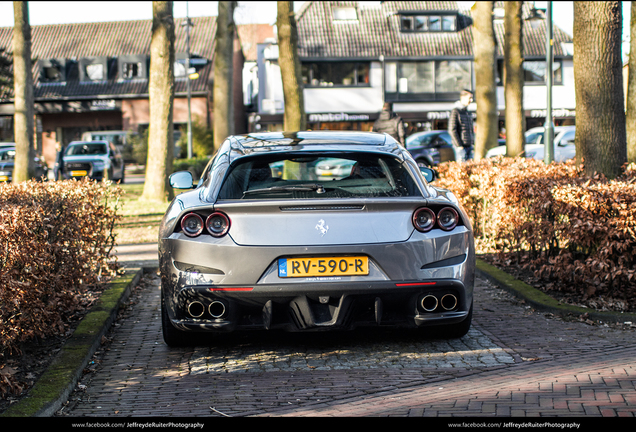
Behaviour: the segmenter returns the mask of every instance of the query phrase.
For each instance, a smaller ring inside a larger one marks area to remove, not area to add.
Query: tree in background
[[[289,1],[277,1],[278,10],[276,23],[277,27],[279,54],[279,62],[282,79],[284,98],[284,131],[300,131],[306,129],[306,119],[304,102],[301,65],[298,54],[298,35],[293,2]]]
[[[525,149],[525,132],[526,126],[523,105],[523,95],[524,77],[522,43],[522,1],[507,1],[503,3],[505,8],[504,23],[505,32],[504,47],[504,71],[503,75],[505,102],[506,156],[512,157],[520,155]]]
[[[215,151],[213,131],[208,128],[204,119],[199,118],[195,118],[192,123],[192,138],[193,152],[196,157],[204,157],[213,155],[214,151]],[[182,156],[187,145],[187,134],[183,132],[177,143],[177,147],[181,148]]]
[[[161,201],[172,200],[174,193],[168,182],[168,176],[172,171],[174,147],[173,120],[174,86],[174,58],[175,29],[173,15],[173,1],[153,1],[153,13],[149,86],[150,118],[148,144],[148,153],[144,189],[141,198],[146,200]]]
[[[493,21],[493,15],[494,1],[478,1],[472,6],[473,26],[473,32],[475,79],[476,84],[475,93],[475,100],[477,107],[477,113],[474,159],[479,160],[484,157],[487,149],[497,145],[498,137],[498,125],[495,72],[496,60],[496,45]]]
[[[235,27],[234,18],[234,11],[238,2],[232,1],[220,1],[218,5],[218,14],[216,24],[214,68],[213,100],[214,108],[214,146],[217,150],[225,139],[234,133],[233,84],[233,59]]]
[[[15,107],[14,122],[14,137],[16,145],[16,152],[13,179],[14,184],[31,179],[35,172],[35,164],[34,160],[35,152],[33,144],[34,140],[34,107],[33,84],[31,56],[31,31],[29,21],[28,2],[14,1],[13,61],[14,67],[14,103]]]
[[[620,174],[622,165],[627,161],[621,48],[622,17],[620,1],[595,2],[575,1],[573,33],[574,47],[574,67],[576,110],[576,134],[575,139],[577,164],[584,163],[586,174],[591,175],[598,172],[609,178],[613,178]]]
[[[626,118],[627,159],[631,163],[636,163],[636,1],[631,1],[630,41],[630,50],[628,68],[628,84],[627,95]]]

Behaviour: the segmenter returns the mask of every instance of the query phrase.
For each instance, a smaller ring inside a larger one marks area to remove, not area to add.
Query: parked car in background
[[[159,229],[159,265],[161,277],[161,306],[163,337],[168,345],[195,344],[202,333],[275,329],[290,331],[312,331],[350,329],[359,326],[420,328],[423,334],[454,338],[464,336],[471,326],[475,264],[473,232],[467,215],[451,192],[430,185],[435,171],[425,167],[419,168],[404,147],[388,135],[369,132],[311,131],[290,133],[255,133],[227,138],[196,185],[188,170],[171,174],[170,184],[181,191],[168,208]],[[315,168],[325,162],[331,166],[351,166],[350,174],[342,178],[317,178]],[[280,168],[292,170],[294,176],[274,177]]]
[[[573,159],[576,155],[575,142],[574,144],[575,134],[575,126],[556,126],[554,132],[554,138],[553,142],[554,148],[554,160],[557,162],[562,162],[566,160]],[[544,127],[536,127],[528,130],[525,135],[526,143],[524,156],[528,158],[532,158],[540,160],[544,160]],[[506,154],[506,145],[501,145],[487,151],[486,158],[492,157],[501,156]]]
[[[10,146],[0,146],[0,182],[12,182],[16,149]],[[35,157],[35,172],[34,179],[43,181],[48,179],[48,166],[39,157]]]
[[[450,135],[447,131],[441,130],[428,131],[415,133],[406,138],[406,148],[419,166],[426,166],[431,167],[436,166],[443,162],[452,161],[464,161],[465,157],[465,152],[463,148],[454,146]]]
[[[124,160],[118,148],[113,144],[107,141],[73,141],[66,148],[63,154],[62,165],[58,171],[58,179],[67,179],[88,177],[95,180],[101,180],[108,179],[114,181],[124,182],[125,172]]]

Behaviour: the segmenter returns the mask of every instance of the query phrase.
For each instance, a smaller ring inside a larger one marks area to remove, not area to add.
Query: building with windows
[[[152,20],[128,21],[32,26],[32,49],[35,109],[36,143],[50,167],[54,162],[57,148],[81,137],[84,132],[118,130],[142,133],[149,127],[149,84],[150,48]],[[213,123],[213,66],[216,17],[191,18],[190,37],[190,70],[186,71],[187,52],[185,19],[175,19],[175,95],[173,111],[175,130],[184,129],[188,122],[187,79],[190,85],[192,119],[210,128]],[[234,59],[235,81],[235,130],[243,133],[246,127],[242,99],[242,51],[236,38]],[[13,92],[0,99],[0,141],[13,141]],[[0,28],[0,47],[12,52],[13,28]]]
[[[385,102],[392,102],[394,109],[408,124],[409,132],[433,129],[446,129],[449,115],[462,89],[475,89],[471,11],[459,7],[465,2],[363,1],[306,2],[297,15],[299,54],[302,65],[305,106],[309,129],[330,129],[369,130]],[[528,128],[543,124],[546,113],[545,57],[546,19],[530,20],[535,15],[532,1],[524,5],[524,48],[526,79],[524,102]],[[276,42],[258,44],[258,103],[249,115],[249,131],[282,129],[284,105]],[[556,124],[573,123],[575,102],[571,37],[554,26],[553,108]],[[503,2],[497,2],[494,23],[497,42],[498,104],[501,126],[506,115],[502,78],[503,66]]]

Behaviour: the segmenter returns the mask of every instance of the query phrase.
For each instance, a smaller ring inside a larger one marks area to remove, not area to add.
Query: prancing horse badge
[[[321,232],[321,237],[322,237],[326,234],[329,229],[329,227],[322,218],[315,227],[315,228]]]

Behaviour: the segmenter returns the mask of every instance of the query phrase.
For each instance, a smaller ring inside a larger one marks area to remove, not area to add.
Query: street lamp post
[[[554,135],[554,125],[552,119],[552,96],[553,66],[553,34],[552,11],[552,1],[547,1],[546,20],[546,85],[547,89],[546,110],[546,114],[544,128],[544,161],[547,165],[554,161],[554,145],[553,141]]]
[[[186,4],[186,21],[182,25],[186,27],[186,60],[185,69],[187,96],[188,117],[187,132],[187,156],[190,160],[193,156],[192,133],[191,99],[190,67],[190,28],[192,23],[189,17],[189,6],[187,1]]]

